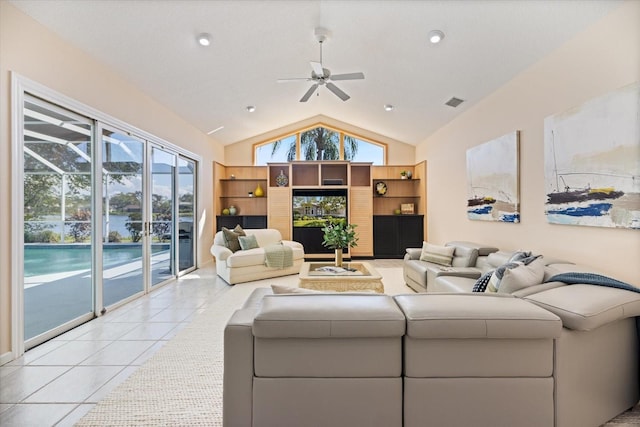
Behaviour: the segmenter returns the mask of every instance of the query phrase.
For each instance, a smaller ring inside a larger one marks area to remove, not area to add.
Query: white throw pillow
[[[421,262],[422,261],[430,262],[446,266],[451,266],[455,249],[452,245],[451,247],[434,245],[424,241],[420,258]]]
[[[524,288],[542,283],[544,276],[544,272],[545,262],[541,256],[527,265],[521,265],[516,268],[506,270],[500,283],[498,292],[510,294]]]

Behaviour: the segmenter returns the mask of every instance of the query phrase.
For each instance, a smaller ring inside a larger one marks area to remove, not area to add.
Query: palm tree
[[[306,160],[338,160],[340,156],[339,147],[339,133],[322,127],[318,127],[301,133],[301,159]],[[358,141],[353,137],[346,135],[344,137],[344,160],[350,160],[354,158],[358,150]],[[293,140],[287,150],[287,161],[292,161],[296,159],[296,141]],[[276,140],[272,145],[272,158],[285,140]]]

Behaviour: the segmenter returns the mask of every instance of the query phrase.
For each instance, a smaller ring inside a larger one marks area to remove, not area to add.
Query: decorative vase
[[[406,173],[407,179],[412,179],[412,173],[411,171],[407,171]]]
[[[231,205],[228,210],[229,210],[229,214],[231,215],[235,215],[237,214],[237,210],[235,206]]]
[[[259,183],[258,185],[254,191],[254,193],[253,191],[255,197],[262,197],[264,196],[264,192]]]
[[[335,249],[335,266],[338,267],[342,267],[343,259],[343,249],[341,248],[337,248],[339,249]]]
[[[275,181],[278,187],[286,187],[288,183],[288,178],[283,172],[283,170],[281,170],[279,175],[276,177]]]

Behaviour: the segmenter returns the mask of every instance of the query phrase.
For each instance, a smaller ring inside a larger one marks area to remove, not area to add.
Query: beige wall
[[[640,75],[640,1],[629,1],[606,17],[518,76],[506,85],[437,132],[417,147],[417,160],[427,159],[428,169],[428,237],[436,243],[462,239],[489,243],[502,248],[529,249],[551,256],[564,258],[576,262],[596,265],[606,273],[640,286],[640,231],[606,228],[554,225],[548,224],[544,215],[545,197],[543,167],[543,121],[546,116],[565,111],[588,100],[638,80]],[[466,216],[466,149],[513,131],[521,130],[520,162],[521,224],[507,224],[468,220]]]
[[[14,220],[11,216],[11,196],[12,182],[11,159],[11,138],[10,71],[14,71],[25,77],[73,99],[183,148],[201,157],[199,212],[200,217],[198,259],[199,264],[211,261],[209,250],[213,238],[212,221],[212,161],[223,159],[224,153],[221,145],[201,132],[95,60],[90,56],[66,43],[48,30],[4,1],[0,2],[0,203],[3,207],[0,211],[0,262],[0,357],[11,350],[11,231]]]
[[[318,115],[296,123],[232,144],[225,146],[225,165],[251,165],[252,157],[247,153],[252,153],[253,144],[280,137],[289,135],[299,129],[308,127],[316,124],[321,123],[346,131],[351,132],[355,135],[370,139],[370,140],[387,144],[387,163],[400,165],[407,164],[413,164],[415,157],[415,146],[398,141],[323,115]]]

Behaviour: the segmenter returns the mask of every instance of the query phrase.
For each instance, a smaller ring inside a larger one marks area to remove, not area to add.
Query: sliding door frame
[[[12,359],[16,359],[25,353],[24,328],[24,249],[23,245],[24,235],[24,165],[23,154],[24,132],[24,109],[25,93],[94,120],[93,133],[94,141],[92,149],[94,159],[101,158],[102,142],[100,133],[103,126],[119,129],[146,142],[174,152],[178,158],[182,157],[194,162],[196,166],[194,196],[196,203],[196,210],[194,214],[194,229],[199,222],[197,207],[202,157],[185,149],[80,102],[12,71],[11,76],[11,131],[12,151],[11,158],[12,170],[11,245],[12,249],[11,262],[11,345]],[[102,273],[101,245],[102,237],[102,216],[99,222],[95,219],[92,237],[93,254],[92,279],[95,287],[98,274]],[[101,292],[94,292],[94,316],[98,317],[104,314]],[[95,187],[92,199],[93,216],[102,210],[102,192],[95,194]],[[101,162],[93,161],[92,171],[93,177],[100,176]],[[194,258],[194,267],[181,273],[177,267],[175,277],[197,269],[197,254]],[[149,292],[151,288],[147,279],[144,293]],[[193,244],[197,251],[197,241]],[[94,184],[100,187],[101,181]]]

